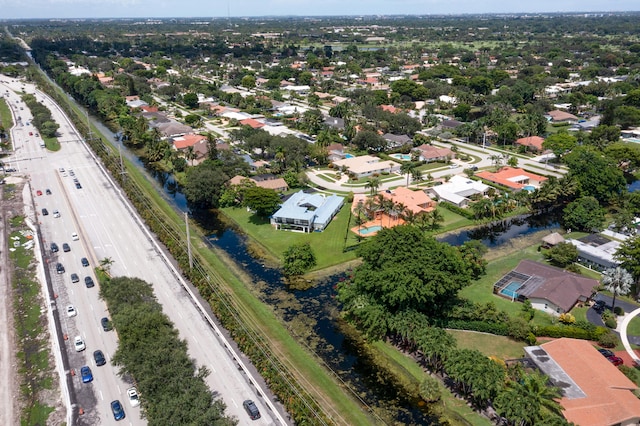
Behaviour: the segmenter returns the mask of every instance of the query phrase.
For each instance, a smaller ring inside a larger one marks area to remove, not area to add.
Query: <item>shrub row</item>
[[[596,341],[600,339],[600,337],[609,331],[603,327],[596,327],[592,330],[589,330],[571,325],[552,325],[548,326],[535,326],[531,329],[536,336],[555,337],[553,338],[565,337]]]
[[[449,202],[444,201],[440,201],[438,205],[443,207],[470,220],[474,220],[475,219],[473,213],[470,209],[465,209],[455,205]]]

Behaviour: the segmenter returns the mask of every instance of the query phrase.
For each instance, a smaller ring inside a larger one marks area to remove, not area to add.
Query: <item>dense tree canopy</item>
[[[410,226],[397,226],[382,230],[374,237],[359,248],[358,253],[363,259],[362,265],[357,268],[349,282],[340,285],[338,296],[350,316],[354,317],[365,333],[373,337],[380,337],[387,333],[389,326],[387,322],[388,316],[411,310],[425,314],[430,317],[438,317],[455,303],[457,291],[470,284],[470,267],[463,259],[459,251],[447,244],[438,242],[433,237],[427,237],[417,228]]]

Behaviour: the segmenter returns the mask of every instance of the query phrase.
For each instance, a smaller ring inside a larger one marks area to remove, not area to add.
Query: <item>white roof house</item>
[[[400,164],[390,160],[382,161],[377,157],[369,155],[364,155],[355,157],[347,158],[333,162],[334,166],[339,168],[346,167],[350,173],[352,173],[359,178],[376,174],[397,172],[400,168]]]
[[[325,229],[331,221],[334,216],[339,212],[344,202],[344,198],[336,195],[331,195],[327,196],[319,193],[308,194],[301,190],[293,195],[282,204],[281,208],[272,215],[270,223],[278,229],[283,229],[306,232],[321,231]]]
[[[610,241],[604,244],[598,246],[594,246],[575,239],[567,239],[566,241],[574,245],[578,250],[578,260],[588,266],[598,270],[613,268],[619,266],[620,262],[615,259],[614,256],[621,244],[619,241]]]
[[[489,186],[481,182],[459,175],[453,175],[448,182],[438,186],[434,186],[426,189],[427,194],[440,200],[452,203],[459,207],[464,207],[468,205],[469,201],[469,197],[479,194],[484,194],[489,190]]]

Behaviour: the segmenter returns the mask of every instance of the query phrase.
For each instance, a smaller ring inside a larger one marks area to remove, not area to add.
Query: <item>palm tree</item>
[[[370,189],[370,195],[373,196],[377,193],[377,191],[380,186],[380,179],[376,177],[372,177],[367,180],[365,187]]]
[[[195,149],[194,146],[188,146],[185,152],[185,156],[187,160],[191,162],[191,166],[193,166],[193,161],[196,157]]]
[[[412,179],[416,185],[417,187],[419,183],[424,180],[422,172],[419,168],[415,167],[411,172],[411,175]]]
[[[355,216],[356,214],[356,219],[358,227],[358,235],[360,235],[360,228],[363,222],[362,218],[362,214],[364,214],[366,210],[364,204],[362,200],[359,200],[354,210]]]
[[[602,284],[605,288],[607,290],[613,293],[613,300],[611,309],[614,310],[616,297],[618,294],[625,295],[630,292],[633,281],[631,274],[625,269],[621,267],[607,269],[603,273]]]
[[[110,267],[114,262],[114,260],[113,259],[109,257],[106,257],[100,260],[100,266],[103,271],[108,274],[110,269]]]
[[[406,174],[407,183],[406,184],[407,188],[409,185],[409,180],[411,176],[412,171],[416,168],[416,164],[414,163],[409,162],[405,162],[401,165],[400,170],[402,174]]]

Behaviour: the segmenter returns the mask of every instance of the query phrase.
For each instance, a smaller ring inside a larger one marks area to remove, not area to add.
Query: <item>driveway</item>
[[[587,320],[591,323],[598,326],[604,326],[603,322],[600,315],[592,307],[587,310]],[[615,306],[619,306],[623,308],[625,313],[627,314],[639,308],[639,306],[635,304],[628,302],[624,300],[616,299]],[[601,300],[605,301],[606,305],[606,309],[610,309],[613,301],[612,297],[602,294],[598,294],[595,298],[595,300]],[[634,336],[628,335],[629,342],[636,345],[640,345],[640,336]],[[620,334],[618,331],[614,330],[618,335]],[[617,321],[620,325],[621,320]]]

